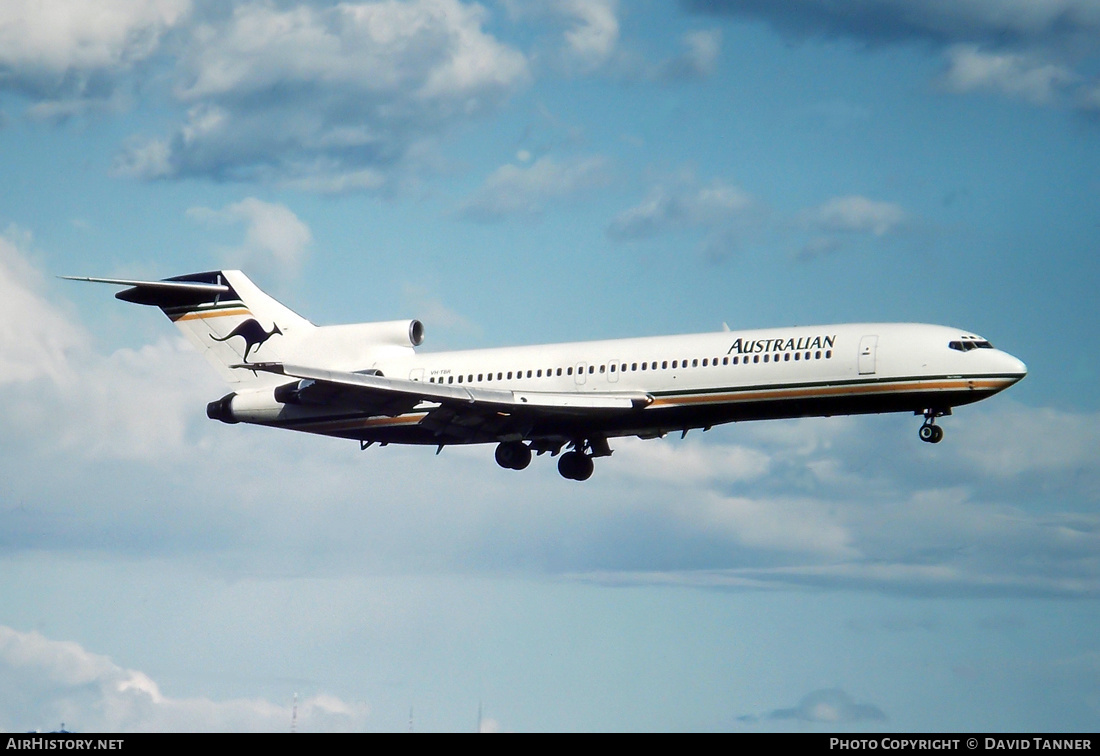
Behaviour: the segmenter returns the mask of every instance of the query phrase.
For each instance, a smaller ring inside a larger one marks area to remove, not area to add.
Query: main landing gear
[[[569,451],[560,456],[558,464],[559,473],[566,479],[581,481],[589,479],[594,471],[594,464],[591,456],[577,451]]]
[[[612,452],[606,438],[598,437],[593,439],[577,439],[571,443],[572,450],[561,455],[558,464],[559,473],[565,478],[580,481],[584,481],[591,477],[594,467],[593,459],[597,457],[611,456]]]
[[[570,443],[571,450],[560,455],[558,463],[558,471],[564,478],[579,481],[587,480],[593,474],[594,468],[593,458],[607,456],[612,453],[605,438],[588,439],[580,439]],[[505,441],[498,444],[495,453],[495,459],[500,466],[507,469],[522,470],[529,466],[532,456],[532,447],[521,441]],[[540,454],[546,451],[556,454],[562,443],[558,442],[548,445],[542,444],[536,449]]]
[[[521,470],[526,468],[530,463],[532,455],[530,447],[520,441],[507,441],[499,444],[495,453],[495,459],[500,466],[507,469]]]
[[[944,434],[943,429],[935,424],[936,418],[950,414],[950,409],[944,410],[926,409],[923,413],[925,420],[919,430],[919,436],[922,441],[929,443],[939,443],[943,438]]]

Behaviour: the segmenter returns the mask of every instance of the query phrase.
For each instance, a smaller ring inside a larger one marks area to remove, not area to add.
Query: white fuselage
[[[391,349],[363,368],[393,378],[472,388],[488,388],[521,392],[589,393],[644,392],[653,400],[631,413],[534,423],[526,437],[569,439],[576,436],[655,435],[738,420],[900,411],[946,413],[952,407],[977,401],[1010,386],[1027,374],[1023,362],[964,331],[935,325],[870,323],[785,328],[417,354],[412,348]],[[257,395],[254,414],[238,413],[239,420],[365,440],[438,443],[438,435],[417,433],[417,423],[436,403],[429,402],[393,417],[319,408],[286,406]],[[466,443],[500,440],[472,433]],[[984,347],[951,348],[963,342]]]

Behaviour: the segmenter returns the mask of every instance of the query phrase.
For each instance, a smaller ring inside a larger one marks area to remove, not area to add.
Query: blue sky
[[[289,730],[295,692],[302,731],[475,730],[485,730],[1094,731],[1100,714],[1100,407],[1095,390],[1100,174],[1100,1],[1086,0],[616,2],[415,0],[380,3],[17,0],[0,8],[0,557],[0,730]],[[1003,395],[945,418],[944,444],[920,444],[910,415],[730,425],[684,439],[622,440],[584,486],[565,481],[541,458],[521,475],[496,467],[491,447],[367,450],[339,441],[208,422],[203,407],[226,391],[159,313],[118,303],[109,289],[56,280],[55,275],[164,276],[234,266],[318,324],[420,317],[428,350],[862,320],[935,322],[976,331],[1029,364],[1029,378]]]

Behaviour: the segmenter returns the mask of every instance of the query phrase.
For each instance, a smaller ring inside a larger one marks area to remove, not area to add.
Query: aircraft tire
[[[919,435],[921,440],[928,443],[939,443],[943,438],[944,433],[941,427],[929,424],[920,426]]]
[[[587,480],[593,474],[594,466],[591,457],[576,451],[572,451],[564,453],[559,460],[558,466],[559,472],[562,476],[568,479],[580,481]]]
[[[495,459],[500,466],[507,469],[520,470],[525,469],[531,462],[531,451],[528,446],[518,441],[500,443],[495,452]]]

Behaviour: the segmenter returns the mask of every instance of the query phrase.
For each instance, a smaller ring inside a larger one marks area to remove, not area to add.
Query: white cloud
[[[618,0],[503,0],[512,18],[532,20],[538,27],[548,26],[552,28],[553,49],[548,56],[559,66],[567,70],[582,73],[592,73],[614,59],[619,41]]]
[[[700,443],[689,439],[679,442],[651,443],[635,439],[624,439],[618,444],[624,450],[616,459],[619,473],[640,479],[680,485],[687,483],[693,485],[720,482],[746,481],[756,479],[768,473],[770,460],[767,454],[748,446]]]
[[[1014,403],[1001,413],[972,416],[966,424],[958,428],[960,452],[966,463],[987,475],[1011,477],[1036,473],[1055,474],[1093,466],[1100,457],[1100,418],[1095,414],[1072,413],[1050,408],[1031,408]]]
[[[58,78],[69,71],[85,71],[123,68],[152,54],[164,33],[187,16],[191,6],[190,0],[6,0],[0,7],[0,67],[31,73],[39,71]]]
[[[482,7],[451,0],[411,0],[407,2],[346,3],[324,8],[302,3],[285,7],[263,2],[248,2],[217,18],[195,26],[178,65],[177,99],[191,105],[187,120],[171,136],[133,141],[116,161],[116,171],[144,178],[172,178],[197,175],[232,180],[256,180],[327,192],[380,188],[433,140],[453,125],[492,111],[503,100],[529,81],[526,57],[483,30],[488,15]]]
[[[508,164],[500,167],[489,176],[482,187],[471,197],[460,205],[459,211],[464,217],[481,222],[493,222],[516,216],[539,216],[548,204],[573,198],[583,191],[605,185],[609,179],[608,161],[599,155],[561,163],[550,157],[543,157],[526,166]]]
[[[141,671],[124,668],[105,656],[89,652],[76,643],[52,640],[35,631],[23,632],[0,625],[0,689],[5,705],[0,715],[0,729],[10,732],[42,727],[56,727],[60,722],[80,732],[204,731],[223,732],[288,732],[292,722],[292,699],[277,704],[260,698],[217,701],[206,698],[175,698],[163,693],[155,681]],[[304,699],[298,706],[298,730],[361,731],[370,714],[366,705],[348,703],[326,693]],[[29,716],[45,717],[47,721],[26,721]]]
[[[733,497],[714,494],[693,501],[690,507],[681,507],[681,514],[689,516],[694,524],[709,533],[723,535],[737,545],[771,553],[798,554],[802,558],[826,561],[856,559],[862,556],[855,533],[843,523],[832,508],[810,499],[755,497]]]
[[[36,408],[44,415],[36,420],[53,453],[64,455],[78,454],[91,459],[164,460],[183,454],[191,445],[190,432],[200,413],[196,412],[223,389],[206,364],[182,336],[166,336],[156,342],[133,349],[120,349],[106,356],[87,353],[69,365],[75,378],[72,386],[56,396],[54,405]],[[163,318],[157,310],[150,309],[142,315],[152,318]],[[164,319],[166,334],[172,330],[168,321]],[[105,288],[105,302],[111,302]]]
[[[237,6],[227,23],[208,23],[195,30],[195,45],[184,60],[186,75],[177,91],[185,102],[268,92],[275,87],[317,86],[325,88],[344,85],[363,94],[408,92],[413,99],[447,101],[475,96],[500,88],[508,89],[527,74],[523,56],[481,31],[486,15],[482,7],[449,0],[415,0],[401,3],[350,3],[322,9],[303,4],[281,9],[268,3],[253,2]]]
[[[870,233],[876,236],[884,236],[897,230],[904,224],[908,216],[898,204],[873,200],[860,196],[845,196],[831,199],[816,208],[806,211],[803,215],[805,222],[814,228],[822,231],[846,233]]]
[[[94,335],[76,319],[76,314],[45,297],[40,274],[28,260],[29,235],[12,231],[0,240],[0,384],[7,384],[4,399],[5,432],[23,436],[24,452],[52,454],[80,454],[97,459],[152,459],[178,453],[185,443],[189,415],[215,383],[210,376],[195,375],[205,367],[181,337],[167,338],[138,349],[122,349],[105,356],[96,352]],[[102,286],[105,306],[110,306],[112,290]],[[157,310],[149,310],[149,317],[161,317]]]
[[[44,285],[40,275],[26,260],[27,247],[30,243],[29,235],[11,227],[0,239],[0,385],[44,378],[57,383],[71,380],[67,353],[86,344],[87,335],[43,294]]]
[[[1040,60],[1031,55],[1003,52],[991,52],[983,50],[974,45],[957,45],[947,51],[949,64],[942,78],[943,86],[953,92],[990,91],[1026,100],[1034,104],[1050,104],[1070,85],[1077,81],[1077,75],[1065,67]]]
[[[799,259],[806,260],[837,252],[845,247],[845,242],[858,235],[868,235],[880,238],[896,235],[911,224],[912,219],[902,207],[894,203],[879,201],[856,195],[833,198],[818,206],[801,212],[797,223],[814,234],[805,244],[798,255]]]
[[[576,24],[566,32],[564,36],[571,54],[587,68],[594,68],[602,64],[612,56],[619,38],[619,26],[617,16],[617,0],[560,0],[556,4],[560,11],[576,19]]]
[[[42,101],[31,109],[35,117],[56,119],[80,113],[89,108],[109,106],[116,97],[119,77],[156,53],[166,33],[178,26],[187,18],[191,8],[191,0],[8,0],[0,5],[0,88],[14,88]]]
[[[188,209],[188,216],[206,222],[243,224],[245,228],[245,240],[243,245],[228,250],[226,254],[228,267],[238,268],[256,266],[277,271],[284,276],[294,274],[312,245],[312,234],[308,226],[303,222],[287,207],[278,203],[270,203],[250,197],[217,210],[200,207]]]
[[[743,219],[755,208],[754,198],[742,189],[719,180],[715,180],[701,188],[690,178],[670,188],[662,185],[655,186],[641,203],[618,214],[610,223],[607,231],[612,238],[627,240],[649,238],[671,230],[686,228],[713,228]]]

